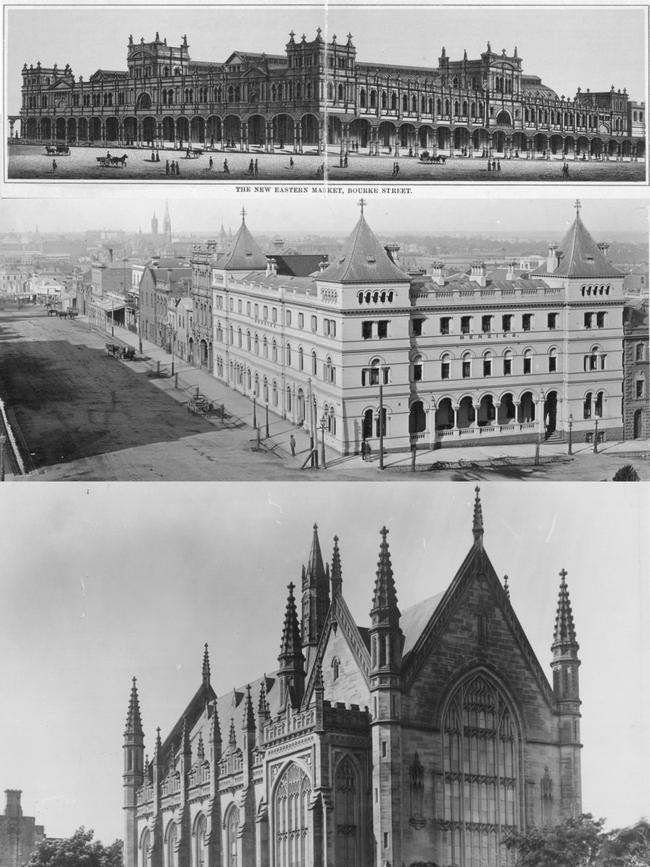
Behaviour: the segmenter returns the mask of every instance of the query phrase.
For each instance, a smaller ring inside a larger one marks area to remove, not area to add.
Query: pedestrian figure
[[[151,161],[154,162],[155,162],[155,154],[153,150],[151,152]]]
[[[254,165],[254,174],[257,178],[258,174],[258,160],[256,157]]]
[[[180,176],[180,164],[177,160],[176,165],[176,175],[179,176]]]
[[[171,173],[174,177],[176,172],[175,169],[175,161],[172,160],[171,165]]]
[[[289,442],[292,456],[295,456],[296,442],[295,438],[293,434],[291,434],[290,437]]]
[[[53,159],[52,162],[52,169],[53,173],[55,173],[57,168],[57,165],[56,160]]]
[[[399,174],[400,169],[399,164],[397,161],[395,164],[395,176],[397,177]]]
[[[497,162],[497,170],[500,171],[501,171],[501,163],[499,159]]]
[[[492,170],[495,171],[496,169],[496,160],[493,160],[492,163]]]
[[[166,171],[166,175],[169,176],[170,172],[170,163],[168,159],[166,161],[166,165],[165,169]]]
[[[160,162],[160,156],[158,148],[156,151],[156,162]]]
[[[491,171],[491,162],[488,158],[487,164],[487,168],[488,172]]]
[[[225,159],[223,165],[223,172],[226,174],[230,174],[230,172],[227,159]]]
[[[344,167],[347,168],[348,166],[348,156],[347,151],[344,158]]]
[[[290,157],[290,160],[289,165],[290,169],[293,169],[294,165],[294,162],[292,157]]]
[[[252,158],[249,163],[248,174],[252,176],[254,172],[254,161]]]
[[[211,171],[213,168],[213,160],[211,156],[210,155],[209,162],[209,170]]]

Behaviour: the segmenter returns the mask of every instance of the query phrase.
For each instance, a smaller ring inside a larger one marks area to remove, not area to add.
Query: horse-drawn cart
[[[46,155],[51,156],[67,156],[71,153],[69,145],[65,144],[59,144],[45,147]]]
[[[128,159],[128,155],[124,154],[120,157],[108,155],[104,156],[98,157],[96,159],[100,167],[106,168],[107,167],[118,167],[125,168]]]
[[[133,347],[112,343],[105,343],[107,355],[116,358],[131,361],[135,360],[135,348]]]
[[[214,410],[213,405],[206,396],[198,392],[197,394],[193,395],[188,399],[187,408],[188,412],[200,415],[206,415]]]

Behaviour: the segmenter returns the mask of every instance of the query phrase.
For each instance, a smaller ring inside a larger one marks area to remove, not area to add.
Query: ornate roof
[[[217,261],[216,266],[219,270],[236,271],[246,271],[265,270],[267,265],[267,258],[248,229],[245,222],[245,214],[242,214],[242,223],[235,237],[229,250]]]
[[[333,262],[316,277],[320,281],[348,284],[409,282],[409,276],[395,265],[378,239],[367,224],[362,212],[356,225],[339,256],[333,258]]]
[[[584,225],[580,216],[580,205],[576,204],[576,216],[572,225],[560,244],[558,250],[559,264],[554,271],[548,272],[546,261],[532,273],[536,275],[547,275],[582,278],[623,278],[623,274],[610,263],[600,249]]]

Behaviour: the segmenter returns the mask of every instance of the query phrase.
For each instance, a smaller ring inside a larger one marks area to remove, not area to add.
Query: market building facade
[[[489,43],[479,57],[450,60],[443,46],[437,66],[417,67],[361,62],[350,33],[345,40],[324,40],[319,27],[313,40],[291,34],[283,54],[233,52],[225,62],[191,60],[186,35],[176,47],[158,36],[151,43],[129,37],[126,70],[98,70],[87,78],[75,76],[69,65],[46,67],[39,62],[23,66],[19,137],[28,142],[115,145],[199,145],[203,147],[321,152],[328,144],[339,145],[342,152],[409,154],[416,156],[425,149],[434,155],[474,157],[499,155],[504,157],[637,160],[645,158],[645,103],[632,100],[624,88],[598,92],[579,89],[572,98],[556,94],[539,76],[525,73],[516,46],[512,53],[494,51]]]

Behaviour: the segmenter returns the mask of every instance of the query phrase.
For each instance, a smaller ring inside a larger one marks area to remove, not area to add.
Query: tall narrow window
[[[310,866],[312,862],[312,846],[309,837],[309,827],[308,810],[311,793],[311,784],[307,775],[298,765],[292,763],[285,770],[276,788],[273,803],[275,838],[275,864],[279,867]],[[238,867],[234,864],[228,867]]]

